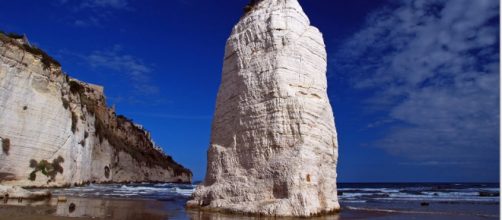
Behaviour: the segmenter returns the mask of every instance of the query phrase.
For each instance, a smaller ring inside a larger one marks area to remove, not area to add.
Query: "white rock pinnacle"
[[[217,99],[216,112],[213,120],[211,141],[208,156],[207,173],[204,182],[198,187],[186,207],[190,208],[280,216],[309,216],[339,210],[336,187],[336,167],[338,155],[337,135],[332,111],[327,94],[326,63],[326,51],[321,32],[311,25],[297,0],[263,0],[257,2],[234,28],[227,42],[221,84]]]

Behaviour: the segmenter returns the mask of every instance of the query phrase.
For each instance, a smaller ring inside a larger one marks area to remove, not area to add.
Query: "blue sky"
[[[329,95],[334,109],[340,145],[339,182],[367,182],[498,181],[499,177],[499,6],[497,0],[371,0],[319,0],[313,1],[301,0],[302,4],[312,23],[323,32],[329,57],[328,69]],[[123,114],[150,130],[155,141],[178,161],[192,170],[197,181],[204,177],[211,122],[220,77],[225,42],[234,24],[238,21],[247,0],[166,0],[19,0],[3,2],[0,8],[0,29],[9,32],[26,33],[29,39],[61,62],[65,71],[75,78],[104,86],[108,103],[115,105],[119,114]]]

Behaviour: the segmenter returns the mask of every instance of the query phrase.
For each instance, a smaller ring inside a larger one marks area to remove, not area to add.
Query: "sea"
[[[338,196],[342,209],[340,214],[322,219],[431,219],[499,219],[500,192],[499,183],[338,183]],[[90,211],[76,214],[88,217],[107,218],[113,219],[113,214],[122,209],[121,214],[126,219],[135,219],[129,216],[150,216],[150,219],[256,219],[249,216],[222,216],[222,214],[202,213],[184,210],[184,205],[197,185],[168,183],[162,184],[140,183],[142,184],[91,184],[87,186],[69,188],[51,189],[54,196],[76,198],[81,206]],[[95,211],[92,205],[99,206],[100,216],[92,216]],[[127,202],[135,202],[134,205],[127,205]],[[149,207],[158,207],[152,210],[148,211]],[[151,212],[155,213],[135,213],[133,212]],[[126,208],[130,206],[140,206],[133,208]],[[87,205],[85,201],[91,201]],[[160,206],[161,211],[157,210]],[[109,202],[101,202],[105,200]]]

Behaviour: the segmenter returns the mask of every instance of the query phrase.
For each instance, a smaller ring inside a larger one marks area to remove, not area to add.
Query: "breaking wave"
[[[456,184],[397,184],[384,184],[386,187],[381,187],[377,184],[372,184],[373,187],[367,187],[363,184],[359,185],[342,186],[339,187],[339,198],[342,203],[355,203],[378,202],[393,202],[397,201],[404,202],[428,202],[451,203],[469,203],[496,204],[500,202],[499,192],[499,188],[494,187],[494,185]]]
[[[51,192],[55,195],[61,195],[83,197],[98,197],[121,198],[135,198],[158,199],[164,199],[177,198],[182,199],[187,198],[194,192],[195,185],[165,183],[167,184],[155,184],[143,183],[141,184],[91,184],[87,186],[69,188],[59,189],[55,189]]]

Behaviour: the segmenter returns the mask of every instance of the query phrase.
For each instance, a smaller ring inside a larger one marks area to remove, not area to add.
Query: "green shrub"
[[[134,159],[139,162],[144,162],[148,167],[157,166],[168,169],[173,169],[176,175],[180,175],[183,173],[191,173],[190,171],[177,163],[169,156],[163,154],[155,149],[152,143],[146,135],[144,130],[135,126],[131,120],[119,114],[115,119],[117,127],[115,130],[111,127],[104,123],[100,117],[96,117],[95,126],[95,133],[101,144],[105,138],[111,146],[118,152],[124,152],[130,155]],[[138,140],[134,141],[119,135],[120,132],[127,132],[127,136],[131,136],[138,137]]]
[[[117,116],[116,117],[119,122],[121,121],[126,122],[132,122],[132,120],[123,115],[119,115]]]
[[[31,172],[29,175],[28,179],[31,181],[35,181],[36,179],[36,172]]]
[[[34,46],[26,45],[28,44],[23,44],[22,46],[24,50],[33,54],[34,55],[39,56],[41,57],[41,61],[44,66],[44,69],[48,69],[52,66],[50,65],[53,64],[57,66],[61,66],[61,64],[56,60],[47,54],[47,53],[40,49]]]
[[[248,5],[247,4],[244,8],[244,13],[246,14],[250,12],[253,8],[252,6]]]
[[[15,39],[20,39],[24,37],[25,36],[13,33],[6,33],[2,31],[0,31],[0,41],[1,41],[15,45],[24,50],[28,52],[33,54],[33,55],[41,57],[41,61],[44,67],[44,69],[48,69],[53,65],[60,67],[61,65],[59,62],[50,56],[45,52],[37,47],[26,44],[22,44],[16,41]]]
[[[44,175],[49,178],[48,183],[56,180],[55,179],[55,178],[58,173],[62,174],[64,170],[62,166],[61,167],[61,163],[64,163],[64,159],[60,156],[56,157],[50,164],[47,160],[43,160],[39,162],[33,159],[30,160],[29,165],[30,168],[33,168],[33,170],[29,175],[28,179],[32,181],[36,180],[36,175],[39,171],[40,172]]]
[[[37,164],[38,164],[36,160],[32,159],[31,159],[29,163],[30,163],[29,167],[32,168],[36,168]]]
[[[98,107],[98,103],[96,100],[92,99],[84,94],[82,92],[80,95],[81,104],[82,106],[86,106],[87,111],[92,115],[95,115]]]
[[[246,14],[253,10],[254,8],[261,0],[252,0],[245,6],[244,11],[245,15]]]
[[[8,155],[10,150],[10,139],[6,138],[3,138],[2,141],[2,149],[4,153]]]
[[[15,39],[20,39],[24,37],[25,36],[15,33],[7,33],[1,30],[0,29],[0,34],[2,34],[8,37]]]
[[[80,82],[74,81],[73,80],[69,82],[70,88],[71,93],[76,94],[80,94],[85,92],[85,90],[84,86],[79,83]]]

